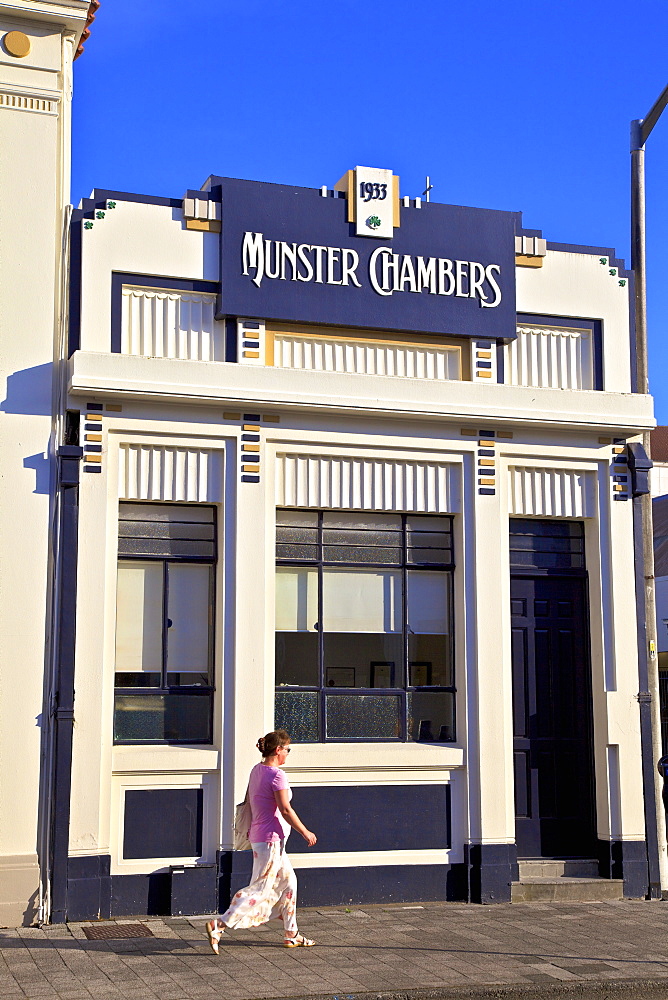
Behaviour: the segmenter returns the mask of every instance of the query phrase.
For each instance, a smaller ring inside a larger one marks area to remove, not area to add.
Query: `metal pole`
[[[656,766],[662,754],[657,646],[652,509],[651,494],[639,497],[642,531],[645,642],[639,665],[640,687],[641,737],[645,745],[650,738],[650,747],[643,746],[643,766],[645,790],[645,803],[650,879],[650,896],[657,897],[668,895],[668,855],[666,845],[666,818],[662,800],[663,782]],[[668,101],[667,86],[645,120],[634,121],[631,126],[631,260],[635,283],[635,310],[636,392],[645,394],[649,391],[647,345],[646,272],[644,143]],[[647,430],[643,435],[643,446],[650,457],[650,434]],[[653,848],[658,855],[652,859]]]

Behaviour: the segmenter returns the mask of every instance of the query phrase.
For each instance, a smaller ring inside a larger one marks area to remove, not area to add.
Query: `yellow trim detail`
[[[240,419],[241,415],[240,413],[227,412],[223,411],[223,419],[228,420],[236,420]]]
[[[260,450],[260,444],[247,444],[243,443],[242,446],[242,450],[247,452],[254,453],[258,453]]]
[[[102,415],[98,413],[86,413],[85,420],[89,422],[102,422]]]
[[[539,268],[543,266],[543,257],[532,257],[524,255],[516,255],[515,260],[516,266],[525,267]]]
[[[250,424],[244,424],[241,429],[246,432],[255,432],[259,433],[261,429],[260,425]]]
[[[394,228],[399,228],[401,219],[400,214],[400,206],[399,177],[398,175],[393,175],[392,179],[393,183],[393,224]]]
[[[476,377],[483,378],[491,378],[492,373],[490,372],[492,371],[476,371]]]
[[[495,479],[487,478],[478,478],[478,485],[495,486],[496,484]]]
[[[101,454],[84,454],[83,459],[84,463],[88,463],[92,462],[97,463],[101,462]]]
[[[490,466],[495,467],[495,459],[487,458],[480,458],[478,462],[479,466]]]
[[[492,352],[488,350],[476,350],[476,357],[482,359],[491,359],[492,355]]]
[[[260,351],[250,350],[244,350],[241,355],[245,358],[255,358],[259,359],[260,355]]]
[[[510,431],[498,430],[497,433],[497,438],[513,439],[514,433]]]
[[[217,233],[221,232],[221,222],[217,220],[206,220],[188,219],[186,222],[186,229],[188,230]]]
[[[493,440],[479,439],[477,444],[481,447],[491,447],[491,448],[495,447],[496,442]]]
[[[85,441],[90,442],[102,442],[102,434],[90,433],[85,435]]]

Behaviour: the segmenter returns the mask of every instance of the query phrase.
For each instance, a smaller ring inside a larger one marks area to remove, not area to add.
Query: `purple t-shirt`
[[[249,798],[252,814],[252,821],[249,833],[250,843],[266,843],[286,839],[292,827],[281,816],[274,795],[275,791],[287,789],[291,800],[292,796],[286,775],[281,768],[258,763],[251,771],[249,781]]]

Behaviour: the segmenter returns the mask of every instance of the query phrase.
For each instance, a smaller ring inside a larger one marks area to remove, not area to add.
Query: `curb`
[[[315,993],[294,995],[270,1000],[498,1000],[550,1000],[555,997],[568,997],[574,1000],[607,1000],[631,998],[635,1000],[645,997],[649,1000],[668,1000],[668,977],[657,980],[619,980],[566,982],[561,981],[551,984],[473,985],[428,989],[359,992],[352,994]]]

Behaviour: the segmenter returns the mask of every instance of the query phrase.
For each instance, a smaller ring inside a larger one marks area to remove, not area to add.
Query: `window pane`
[[[136,742],[211,742],[211,718],[212,692],[201,695],[171,694],[141,695],[117,694],[115,698],[114,731],[114,741],[127,743]]]
[[[318,649],[319,637],[317,632],[277,632],[275,639],[275,662],[276,686],[292,685],[310,687],[319,686]]]
[[[402,525],[402,519],[400,514],[384,514],[371,511],[346,512],[340,511],[326,511],[323,515],[323,528],[352,528],[376,530],[393,530],[401,533]]]
[[[124,674],[144,674],[135,683],[144,687],[148,674],[152,675],[151,682],[159,686],[162,667],[163,574],[163,563],[123,561],[118,564],[117,589],[116,653],[116,672]]]
[[[318,579],[317,569],[297,567],[278,567],[276,573],[276,630],[281,631],[317,631],[318,607],[317,591]]]
[[[326,695],[326,725],[327,737],[333,739],[397,739],[401,738],[400,707],[401,700],[399,696],[335,695]]]
[[[326,687],[388,687],[403,686],[401,573],[389,571],[360,571],[326,570],[323,575],[324,662]]]
[[[352,571],[329,569],[323,573],[323,627],[326,632],[401,632],[402,607],[401,594],[401,576],[399,572],[382,570]]]
[[[324,656],[325,684],[326,688],[341,687],[358,687],[367,688],[404,687],[403,666],[403,638],[401,633],[324,633]]]
[[[453,685],[452,648],[449,621],[451,574],[444,572],[408,572],[407,577],[408,600],[408,661],[409,673],[408,682],[410,686],[449,686]]]
[[[449,692],[440,692],[414,691],[408,693],[408,739],[412,741],[427,742],[447,742],[455,739],[454,713],[454,694]]]
[[[295,742],[314,742],[319,740],[318,711],[319,695],[315,692],[281,692],[276,692],[275,705],[275,729],[286,729]]]
[[[167,685],[190,684],[207,684],[212,656],[213,591],[213,568],[208,565],[170,563],[168,567]]]

